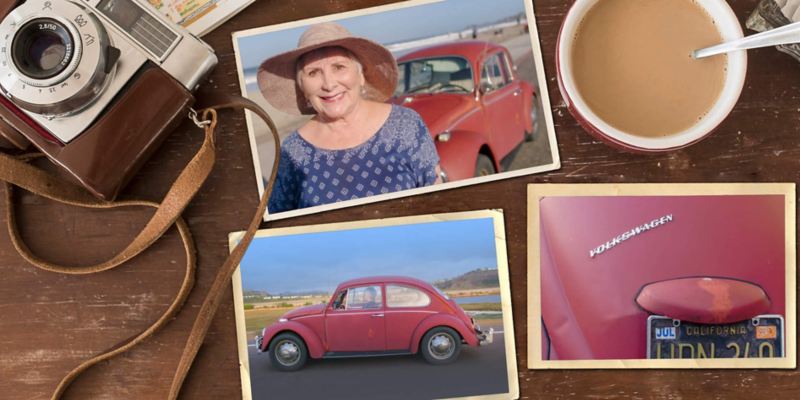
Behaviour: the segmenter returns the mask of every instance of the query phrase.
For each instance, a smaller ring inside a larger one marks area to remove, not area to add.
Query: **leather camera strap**
[[[170,389],[169,396],[170,400],[176,399],[191,366],[207,333],[213,317],[221,302],[227,290],[231,290],[231,278],[259,227],[267,207],[268,201],[273,188],[277,173],[280,156],[279,146],[280,140],[276,126],[270,117],[260,107],[250,100],[236,96],[228,97],[228,101],[212,107],[216,109],[231,108],[245,108],[255,113],[268,125],[276,150],[270,176],[253,218],[249,224],[245,233],[217,273],[200,309],[197,317],[190,333]]]
[[[266,122],[277,146],[279,139],[275,125],[268,115],[255,103],[242,97],[224,95],[220,104],[205,109],[202,113],[205,138],[200,149],[180,174],[160,204],[142,200],[131,200],[112,202],[98,200],[81,187],[31,165],[23,158],[16,158],[0,152],[0,180],[4,181],[8,228],[13,245],[23,258],[36,267],[52,272],[68,274],[89,274],[111,269],[138,255],[156,241],[174,224],[177,228],[184,245],[186,260],[186,272],[178,293],[166,311],[149,327],[137,335],[82,363],[67,374],[59,383],[50,399],[59,399],[72,381],[89,367],[126,351],[145,340],[161,328],[180,311],[193,286],[196,261],[194,243],[188,226],[180,215],[212,171],[215,160],[214,134],[217,123],[217,109],[246,109],[252,111]],[[142,230],[127,247],[107,261],[94,265],[73,267],[59,265],[36,256],[21,238],[16,222],[13,195],[13,186],[18,186],[30,192],[58,202],[80,207],[102,209],[137,206],[151,207],[157,210]],[[175,399],[207,332],[214,314],[229,286],[232,274],[238,265],[261,222],[276,175],[279,154],[276,152],[272,173],[254,216],[250,223],[244,236],[231,253],[221,268],[204,300],[189,336],[170,389],[169,399]]]

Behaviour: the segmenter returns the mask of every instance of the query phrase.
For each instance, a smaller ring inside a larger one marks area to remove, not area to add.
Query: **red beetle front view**
[[[441,160],[441,167],[448,180],[454,181],[504,171],[505,160],[512,159],[514,152],[526,140],[533,140],[539,121],[535,90],[529,82],[520,78],[508,49],[500,45],[482,41],[463,41],[430,46],[404,55],[398,59],[399,81],[393,102],[415,110],[421,115],[435,141]]]
[[[274,368],[285,371],[299,370],[309,358],[333,358],[421,353],[425,360],[432,364],[446,364],[456,360],[464,344],[474,346],[489,344],[493,338],[493,328],[483,331],[456,303],[430,284],[414,278],[381,276],[360,278],[341,283],[327,303],[298,308],[283,315],[278,322],[264,328],[261,335],[255,337],[258,351],[268,353]]]

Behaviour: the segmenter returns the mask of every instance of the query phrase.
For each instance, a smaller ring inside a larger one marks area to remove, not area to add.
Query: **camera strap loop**
[[[111,202],[99,200],[80,187],[27,163],[29,157],[19,159],[0,152],[0,179],[5,187],[6,213],[9,232],[13,245],[22,257],[34,266],[52,272],[68,274],[87,274],[109,270],[140,254],[162,236],[172,225],[176,225],[184,245],[186,260],[186,272],[179,291],[168,308],[157,320],[141,333],[103,353],[85,361],[71,371],[60,381],[50,399],[56,400],[60,398],[73,380],[91,366],[129,350],[155,333],[179,313],[193,286],[196,263],[196,249],[188,226],[181,216],[182,212],[200,188],[212,170],[215,160],[214,132],[217,125],[217,109],[248,109],[266,121],[277,147],[279,140],[276,127],[268,115],[257,105],[251,101],[237,96],[225,96],[224,103],[203,110],[202,121],[197,119],[198,113],[192,110],[189,115],[205,132],[205,138],[202,146],[180,174],[161,203],[139,200],[132,200]],[[150,207],[157,209],[143,229],[125,249],[107,261],[95,265],[74,267],[58,265],[35,255],[22,239],[17,226],[13,195],[14,185],[54,201],[79,207],[103,209],[136,206]],[[261,222],[276,177],[278,161],[277,155],[266,189],[244,236],[219,270],[210,290],[206,295],[187,341],[169,392],[169,399],[176,398],[207,332],[212,319],[230,284],[231,278]]]
[[[212,120],[207,118],[205,111],[204,113],[203,120],[198,119],[198,113],[194,108],[189,108],[188,114],[189,118],[193,121],[196,126],[202,129],[206,128],[206,127],[212,123]]]

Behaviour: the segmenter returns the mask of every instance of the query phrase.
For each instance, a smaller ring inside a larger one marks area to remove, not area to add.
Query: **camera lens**
[[[67,68],[73,55],[74,45],[73,39],[66,27],[60,22],[50,18],[37,18],[26,23],[19,29],[13,40],[11,53],[13,62],[21,73],[33,79],[47,79],[57,75]]]

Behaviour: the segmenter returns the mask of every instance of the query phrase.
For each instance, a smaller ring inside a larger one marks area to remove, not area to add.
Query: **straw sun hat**
[[[398,74],[396,62],[391,53],[382,45],[366,39],[355,37],[344,27],[335,23],[329,22],[310,26],[301,36],[296,49],[274,56],[264,61],[259,68],[257,78],[260,91],[269,103],[276,108],[289,114],[316,114],[316,112],[308,103],[296,81],[297,73],[296,65],[299,58],[304,54],[319,48],[333,46],[340,46],[352,52],[361,63],[365,79],[364,98],[381,102],[391,97],[396,87]]]

